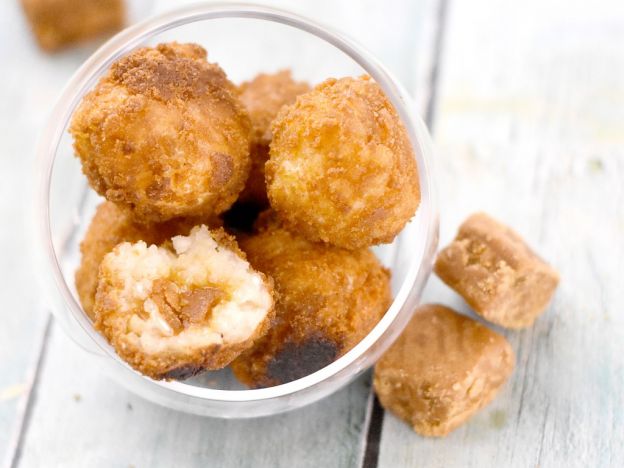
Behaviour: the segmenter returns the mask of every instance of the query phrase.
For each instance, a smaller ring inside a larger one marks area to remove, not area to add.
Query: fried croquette
[[[159,222],[182,216],[211,216],[221,213],[231,206],[244,186],[250,167],[249,149],[250,123],[248,115],[238,98],[236,89],[219,66],[208,62],[206,51],[198,45],[170,43],[151,48],[138,49],[116,62],[91,92],[84,97],[74,114],[70,128],[74,141],[74,147],[91,186],[110,201],[126,205],[133,210],[133,216],[142,222]]]
[[[310,90],[310,86],[306,83],[293,80],[290,70],[282,70],[273,74],[259,74],[252,80],[241,84],[239,88],[240,98],[247,110],[251,120],[252,130],[250,151],[251,159],[251,169],[245,188],[238,199],[242,202],[255,204],[261,208],[269,207],[266,192],[265,175],[264,166],[269,156],[269,145],[272,137],[270,125],[282,107],[294,102],[297,96]]]
[[[135,243],[122,242],[105,256],[100,266],[95,305],[96,329],[106,337],[121,358],[138,371],[154,379],[185,379],[202,371],[222,368],[228,364],[265,332],[273,315],[272,281],[251,267],[233,239],[222,230],[210,231],[205,225],[193,228],[189,236],[177,236],[172,239],[172,248],[151,246],[142,241]]]
[[[413,150],[406,130],[397,113],[379,86],[367,76],[357,78],[328,79],[309,92],[299,96],[294,104],[284,107],[272,124],[273,138],[270,147],[270,157],[265,167],[268,194],[271,206],[283,220],[287,228],[313,241],[321,241],[345,248],[355,249],[377,244],[391,242],[414,214],[420,201],[418,174]]]
[[[110,33],[122,28],[125,21],[125,0],[21,0],[22,5],[38,44],[43,50],[51,52],[81,41],[93,38],[105,33]]]
[[[148,245],[155,244],[159,245],[176,235],[187,235],[194,226],[207,223],[211,228],[220,226],[220,219],[208,220],[200,218],[177,218],[161,223],[139,224],[132,219],[130,211],[111,202],[106,201],[99,205],[80,246],[81,256],[81,263],[75,275],[75,282],[78,295],[82,306],[86,314],[93,320],[93,307],[97,285],[98,268],[104,256],[108,253],[118,244],[122,242],[136,242],[142,240]]]
[[[390,272],[382,267],[374,255],[367,248],[351,251],[319,243],[312,243],[285,230],[273,220],[266,222],[264,213],[259,220],[259,233],[238,240],[253,267],[273,278],[276,292],[276,316],[268,333],[257,341],[255,345],[233,362],[231,367],[236,377],[243,383],[253,388],[274,386],[298,379],[325,367],[355,346],[377,324],[391,303]]]

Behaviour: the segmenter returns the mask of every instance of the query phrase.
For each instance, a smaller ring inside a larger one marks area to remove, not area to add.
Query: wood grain
[[[517,229],[535,248],[561,272],[562,282],[551,308],[530,330],[506,333],[517,353],[518,367],[509,384],[486,410],[445,439],[422,439],[391,415],[384,420],[379,467],[413,466],[444,467],[458,466],[553,467],[621,466],[624,462],[624,313],[623,269],[624,251],[624,95],[624,13],[621,2],[516,1],[482,1],[452,2],[443,52],[435,134],[437,145],[437,175],[440,189],[442,245],[450,240],[462,219],[475,210],[485,210]],[[469,313],[468,307],[434,277],[427,286],[426,300],[449,304]]]
[[[0,463],[8,463],[12,456],[14,445],[18,438],[23,417],[28,407],[28,401],[39,360],[39,352],[43,344],[48,317],[44,303],[36,292],[38,270],[33,255],[34,231],[33,196],[35,187],[34,144],[38,133],[59,91],[76,68],[87,56],[92,46],[55,55],[53,59],[40,53],[35,47],[21,13],[19,2],[0,2],[0,57],[2,64],[0,80],[0,172],[2,179],[0,186],[0,216],[2,223],[0,230],[0,244],[2,248],[0,255],[0,321]]]
[[[154,405],[130,393],[99,373],[86,353],[78,353],[73,343],[69,342],[59,329],[54,328],[34,407],[34,412],[17,466],[75,466],[104,467],[116,466],[157,467],[183,466],[290,467],[295,459],[299,466],[355,466],[359,436],[363,421],[363,410],[369,386],[367,378],[360,379],[333,396],[299,411],[273,417],[250,420],[230,421],[188,415]]]

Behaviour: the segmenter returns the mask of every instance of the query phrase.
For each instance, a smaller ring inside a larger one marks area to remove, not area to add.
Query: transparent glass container
[[[438,219],[433,195],[430,140],[426,128],[414,111],[410,96],[377,60],[354,42],[327,28],[288,12],[260,6],[228,3],[193,6],[170,12],[128,28],[111,39],[89,58],[68,83],[41,136],[38,147],[38,201],[37,212],[42,280],[46,301],[64,331],[97,361],[96,365],[130,390],[145,398],[168,407],[200,415],[228,418],[242,418],[274,414],[300,407],[320,399],[341,388],[372,365],[397,337],[412,315],[430,272],[437,243]],[[102,200],[88,187],[77,158],[73,156],[72,142],[67,130],[71,116],[82,96],[91,89],[113,62],[137,47],[171,41],[199,43],[207,49],[209,60],[218,62],[234,82],[250,79],[259,72],[271,72],[290,67],[296,79],[317,83],[328,77],[371,75],[383,89],[394,105],[408,130],[418,165],[422,200],[415,216],[393,243],[375,248],[375,252],[384,264],[392,270],[393,303],[379,323],[360,343],[339,359],[322,369],[296,381],[269,388],[249,390],[237,383],[228,370],[207,373],[186,381],[154,381],[137,373],[120,360],[102,336],[97,333],[80,306],[74,287],[74,273],[79,261],[79,244],[96,206]]]

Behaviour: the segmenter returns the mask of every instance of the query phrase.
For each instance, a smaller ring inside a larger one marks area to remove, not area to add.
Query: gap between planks
[[[7,447],[6,459],[3,466],[6,468],[13,468],[18,465],[21,453],[22,442],[27,431],[33,407],[36,401],[38,380],[45,360],[46,351],[49,341],[53,319],[51,313],[48,312],[41,333],[37,340],[33,360],[26,381],[26,389],[20,400],[17,410],[17,414],[15,426],[13,430],[13,435]]]

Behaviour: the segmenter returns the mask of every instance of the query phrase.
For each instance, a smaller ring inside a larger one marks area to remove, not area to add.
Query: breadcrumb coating
[[[208,220],[196,217],[174,219],[161,223],[139,224],[134,221],[129,210],[111,202],[105,201],[99,205],[82,241],[80,246],[81,256],[81,263],[75,275],[75,282],[77,291],[82,307],[87,315],[94,321],[93,308],[97,284],[98,269],[103,257],[121,242],[137,242],[141,240],[148,245],[154,244],[159,245],[178,235],[187,235],[195,225],[206,224],[212,228],[220,226],[221,222],[218,218]]]
[[[119,356],[136,370],[154,379],[183,379],[203,371],[218,369],[227,365],[266,331],[273,314],[272,281],[251,268],[233,239],[222,230],[210,231],[204,226],[197,226],[186,236],[177,236],[172,239],[172,248],[148,246],[142,241],[133,244],[125,242],[118,245],[104,257],[99,270],[95,305],[96,329],[102,333],[115,349]]]
[[[268,194],[271,206],[283,220],[288,228],[312,241],[321,241],[345,248],[355,249],[392,241],[417,210],[420,199],[417,166],[407,132],[397,113],[379,86],[367,76],[357,78],[328,79],[309,92],[298,97],[295,103],[282,109],[272,124],[273,138],[270,147],[270,157],[265,167]]]
[[[249,147],[250,120],[238,98],[236,89],[219,66],[207,61],[205,49],[197,45],[170,43],[151,48],[138,49],[116,62],[91,92],[84,97],[73,116],[70,131],[74,138],[74,148],[83,165],[83,170],[93,188],[109,200],[131,208],[136,219],[143,222],[159,222],[182,216],[211,216],[221,213],[230,207],[244,186],[250,168]]]
[[[266,387],[282,384],[308,375],[331,363],[355,346],[379,321],[391,303],[390,274],[367,248],[351,251],[318,243],[312,243],[287,231],[278,224],[272,215],[263,213],[258,222],[259,233],[239,239],[240,246],[247,253],[249,261],[255,268],[273,278],[276,292],[276,316],[268,333],[251,348],[232,363],[233,372],[241,382],[251,387]]]
[[[310,86],[306,83],[293,80],[290,70],[282,70],[276,73],[270,74],[261,73],[252,80],[242,83],[239,87],[240,99],[248,111],[251,121],[252,129],[250,153],[251,157],[251,169],[245,188],[238,199],[242,202],[252,203],[262,208],[268,207],[268,201],[266,190],[264,166],[269,157],[269,145],[272,138],[271,129],[271,123],[275,118],[282,107],[292,103],[296,100],[297,96],[310,90]]]

